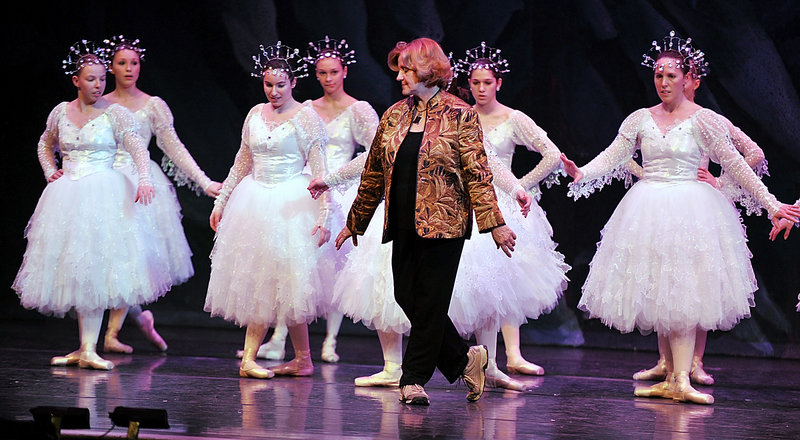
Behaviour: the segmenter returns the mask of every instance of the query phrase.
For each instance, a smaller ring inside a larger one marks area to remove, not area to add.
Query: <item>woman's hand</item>
[[[358,246],[357,240],[357,236],[350,231],[346,225],[340,232],[337,237],[335,241],[335,245],[337,250],[339,250],[346,240],[352,236],[353,246]]]
[[[52,182],[58,179],[63,176],[63,169],[59,169],[48,177],[47,180],[48,183]]]
[[[784,232],[783,236],[785,241],[788,238],[794,224],[788,220],[784,219],[773,219],[773,227],[769,234],[769,239],[774,242],[782,230]]]
[[[316,235],[319,231],[318,247],[320,247],[324,244],[330,240],[331,234],[330,230],[319,225],[315,225],[312,231],[312,236]]]
[[[214,208],[210,216],[210,226],[216,233],[219,222],[221,221],[223,209]]]
[[[704,182],[709,184],[715,188],[719,188],[717,178],[705,168],[698,168],[698,181]]]
[[[154,189],[152,185],[139,185],[137,191],[135,199],[135,203],[137,202],[143,205],[148,205],[152,200],[154,196]]]
[[[222,183],[213,181],[205,190],[205,194],[213,198],[215,198],[220,195],[220,191],[222,187]]]
[[[567,157],[563,152],[561,158],[565,172],[572,178],[575,183],[579,182],[584,176],[583,172],[579,169],[575,163],[569,159]]]
[[[320,178],[314,178],[310,183],[307,188],[309,191],[313,199],[318,199],[323,193],[329,189],[329,186]]]
[[[527,217],[527,215],[530,211],[530,209],[532,202],[532,198],[528,193],[523,190],[518,190],[516,194],[516,199],[521,208],[521,212],[524,217]]]
[[[493,228],[491,231],[492,236],[498,248],[503,250],[504,253],[510,258],[514,249],[516,237],[515,233],[507,225],[503,225]]]
[[[776,219],[786,219],[793,223],[798,223],[800,216],[800,206],[792,205],[782,204],[779,210],[774,214],[773,219],[773,225]]]

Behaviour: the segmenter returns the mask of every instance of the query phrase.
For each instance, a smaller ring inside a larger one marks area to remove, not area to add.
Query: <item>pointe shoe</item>
[[[668,381],[664,381],[659,383],[648,387],[636,387],[634,391],[634,395],[638,397],[654,397],[672,399],[672,384]]]
[[[310,351],[298,351],[295,358],[291,361],[290,361],[272,369],[275,375],[292,376],[311,376],[315,370],[310,355]]]
[[[526,388],[524,384],[509,377],[500,371],[498,370],[491,371],[487,368],[486,375],[486,387],[499,388],[516,391],[525,391]]]
[[[332,337],[326,337],[323,342],[322,347],[322,352],[321,357],[324,362],[332,363],[336,363],[340,360],[339,355],[335,352],[336,346],[336,339]]]
[[[112,331],[108,330],[106,333],[104,338],[103,351],[107,353],[120,353],[129,354],[133,353],[133,348],[130,346],[119,341],[117,337],[117,332]]]
[[[285,357],[285,350],[284,348],[285,340],[278,341],[270,340],[270,341],[260,346],[259,347],[256,354],[256,358],[268,360],[283,360]],[[241,359],[243,356],[243,350],[237,350],[236,357]]]
[[[253,360],[243,361],[240,367],[239,373],[241,377],[247,377],[259,379],[269,379],[275,376],[274,372],[266,368],[264,368],[259,365]]]
[[[398,387],[402,372],[401,365],[390,362],[386,362],[383,370],[375,374],[368,376],[356,378],[354,382],[356,387]]]
[[[693,388],[691,384],[688,372],[684,371],[676,374],[672,392],[673,396],[672,397],[675,402],[688,402],[700,404],[713,404],[714,400],[713,396],[709,394],[700,392]]]
[[[80,353],[79,366],[80,368],[100,370],[111,370],[115,367],[113,363],[102,358],[94,351],[84,351]]]
[[[690,375],[691,381],[699,384],[706,385],[712,385],[716,382],[713,377],[704,371],[703,366],[702,360],[698,357],[694,357],[692,362]]]
[[[53,366],[65,366],[78,364],[80,360],[80,350],[76,350],[64,356],[56,356],[51,358],[50,364]]]
[[[507,362],[507,370],[512,374],[516,374],[538,376],[544,375],[545,373],[544,369],[540,366],[522,359],[520,363],[514,364]]]
[[[633,378],[635,380],[647,381],[651,380],[666,381],[667,375],[666,367],[666,363],[664,359],[660,359],[655,366],[649,369],[644,369],[634,373]]]
[[[167,344],[154,327],[154,319],[151,310],[144,310],[137,318],[137,323],[140,329],[148,341],[149,341],[161,351],[166,351],[168,347]]]

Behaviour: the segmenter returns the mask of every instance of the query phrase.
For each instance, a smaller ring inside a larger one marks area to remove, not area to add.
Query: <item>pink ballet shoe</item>
[[[310,351],[297,351],[293,360],[271,369],[276,375],[289,376],[311,376],[315,370],[310,355]]]
[[[672,384],[666,380],[657,384],[647,387],[640,386],[635,388],[634,395],[638,397],[654,397],[672,399],[673,396],[672,391]]]
[[[134,351],[132,347],[119,341],[117,337],[118,333],[116,331],[108,330],[107,331],[104,337],[103,351],[107,353],[119,353],[130,354]]]
[[[524,384],[509,377],[500,371],[498,370],[491,371],[487,368],[485,381],[486,387],[495,388],[499,388],[516,391],[525,391],[526,388]]]
[[[522,359],[521,362],[514,364],[507,362],[507,370],[512,374],[516,374],[538,376],[544,375],[545,373],[544,369],[540,366]]]
[[[51,358],[50,364],[53,366],[62,366],[75,365],[79,363],[81,354],[80,350],[76,350],[64,356],[56,356]]]
[[[401,365],[393,362],[386,362],[383,370],[382,371],[369,376],[355,378],[354,383],[356,387],[398,387],[402,371]]]
[[[151,310],[144,310],[140,314],[136,319],[138,326],[148,341],[149,341],[161,351],[166,351],[168,347],[167,344],[160,335],[154,328],[154,319]]]
[[[635,380],[647,381],[651,380],[666,381],[666,363],[664,359],[660,359],[655,366],[649,369],[644,369],[634,373],[633,378]]]
[[[102,370],[111,370],[115,367],[113,363],[102,358],[94,351],[84,351],[80,353],[79,366],[80,368]]]
[[[714,403],[714,397],[709,394],[700,392],[693,388],[691,384],[688,372],[684,371],[675,374],[675,380],[672,391],[672,397],[675,402],[688,402],[708,405]]]
[[[240,368],[239,373],[241,377],[246,377],[260,379],[269,379],[275,376],[274,372],[266,368],[265,369],[252,360],[242,362]]]
[[[703,385],[712,385],[716,382],[713,377],[705,372],[703,368],[703,364],[702,360],[698,357],[694,357],[692,362],[691,371],[690,375],[691,381]]]
[[[336,352],[336,339],[333,337],[326,337],[323,342],[322,346],[322,350],[321,357],[324,362],[332,363],[336,363],[340,360],[339,356]]]

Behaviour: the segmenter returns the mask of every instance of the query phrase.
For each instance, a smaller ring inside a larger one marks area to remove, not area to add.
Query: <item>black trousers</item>
[[[396,230],[394,234],[392,264],[395,298],[411,322],[410,336],[403,359],[400,386],[413,384],[424,385],[430,380],[437,367],[451,384],[460,377],[468,362],[467,354],[469,346],[459,335],[448,315],[448,311],[464,242],[464,238],[448,239],[422,239],[412,230]]]

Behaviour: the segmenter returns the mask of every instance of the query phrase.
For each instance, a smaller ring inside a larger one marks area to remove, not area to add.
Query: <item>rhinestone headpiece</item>
[[[93,42],[86,40],[81,40],[71,45],[66,59],[62,60],[62,67],[67,75],[73,75],[84,67],[90,65],[98,64],[107,67],[108,62],[101,47],[97,48]]]
[[[259,52],[252,57],[254,61],[254,70],[250,75],[254,77],[261,78],[267,69],[266,65],[271,61],[275,59],[279,59],[285,61],[289,67],[288,68],[269,68],[275,73],[288,71],[296,78],[300,78],[308,76],[308,66],[304,59],[299,55],[299,49],[293,49],[288,46],[282,45],[280,40],[274,45],[266,47],[259,45]]]
[[[348,44],[345,39],[339,40],[330,38],[326,35],[324,39],[308,43],[307,56],[302,59],[309,64],[316,64],[320,59],[330,58],[339,59],[343,66],[356,63],[355,55],[355,51],[349,48]]]
[[[692,38],[683,39],[677,36],[674,30],[671,30],[668,35],[663,38],[660,44],[656,41],[653,41],[650,48],[643,56],[642,65],[649,67],[655,70],[660,68],[662,71],[665,66],[678,68],[682,68],[685,64],[684,63],[688,64],[693,74],[699,77],[706,76],[709,72],[709,64],[705,59],[705,53],[691,46]],[[682,60],[675,62],[673,58],[661,64],[657,63],[658,58],[661,53],[671,50],[677,52],[682,56]]]
[[[487,46],[483,40],[480,45],[466,51],[466,58],[460,59],[454,64],[453,69],[455,75],[462,73],[469,75],[473,70],[480,69],[484,69],[491,70],[497,73],[501,74],[510,72],[508,65],[508,61],[500,56],[501,50]]]
[[[139,46],[140,41],[139,39],[131,40],[125,39],[123,35],[117,35],[119,36],[114,36],[109,39],[103,40],[103,49],[106,53],[107,60],[112,60],[115,53],[121,50],[132,50],[138,54],[140,61],[144,59],[144,55],[145,49]]]

